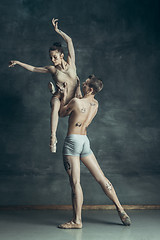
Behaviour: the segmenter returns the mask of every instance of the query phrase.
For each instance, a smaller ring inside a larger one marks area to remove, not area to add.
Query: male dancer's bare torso
[[[65,110],[67,113],[67,115],[70,115],[69,118],[68,130],[67,135],[75,134],[86,135],[87,133],[87,127],[89,126],[96,114],[98,109],[98,103],[96,99],[95,99],[91,96],[86,96],[81,99],[74,98],[68,105]]]

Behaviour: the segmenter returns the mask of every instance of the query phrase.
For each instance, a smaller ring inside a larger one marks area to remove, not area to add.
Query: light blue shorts
[[[82,156],[80,157],[83,157],[92,154],[92,150],[90,148],[90,143],[88,137],[86,135],[72,134],[65,138],[65,140],[63,148],[63,155]]]

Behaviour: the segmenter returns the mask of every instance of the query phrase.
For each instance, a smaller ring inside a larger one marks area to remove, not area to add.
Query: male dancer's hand
[[[65,104],[66,97],[68,94],[68,87],[66,81],[65,83],[64,81],[62,86],[57,85],[58,87],[58,91],[60,92],[61,96],[61,102],[62,100]]]

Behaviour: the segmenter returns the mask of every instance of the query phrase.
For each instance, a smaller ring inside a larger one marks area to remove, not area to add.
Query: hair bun
[[[53,43],[53,46],[60,47],[62,47],[60,42],[57,42]]]
[[[60,42],[57,42],[53,43],[53,45],[49,48],[49,52],[52,51],[57,51],[61,53],[61,54],[64,53]]]

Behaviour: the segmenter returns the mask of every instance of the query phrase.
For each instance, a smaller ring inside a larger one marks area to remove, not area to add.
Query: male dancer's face
[[[63,58],[63,54],[62,54],[56,50],[52,51],[50,51],[50,56],[52,63],[53,61],[54,66],[60,65]]]
[[[90,81],[89,77],[88,80],[87,78],[85,82],[83,82],[82,87],[82,88],[84,95],[88,93],[89,93],[90,89],[89,85]]]

